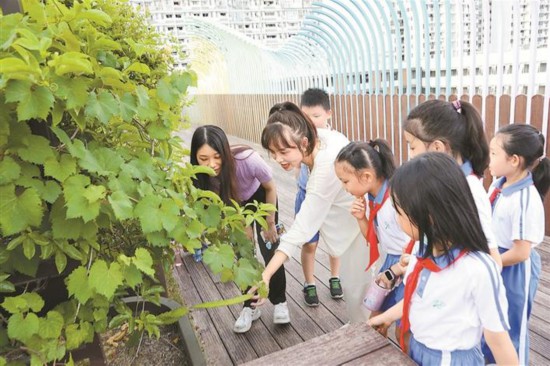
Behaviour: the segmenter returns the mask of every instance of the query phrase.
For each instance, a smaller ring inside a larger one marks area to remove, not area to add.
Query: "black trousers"
[[[281,266],[274,274],[271,279],[269,285],[269,293],[268,298],[271,303],[275,305],[286,301],[286,279],[284,266]],[[255,222],[253,223],[259,248],[265,264],[267,265],[273,256],[278,246],[279,242],[273,243],[271,249],[267,249],[266,244],[261,235],[262,226]],[[249,203],[253,203],[255,200],[262,203],[266,203],[266,192],[263,186],[261,184],[257,191],[247,200],[243,202],[243,206]],[[244,307],[250,307],[253,300],[249,300],[244,303]],[[278,211],[275,214],[275,223],[278,223]],[[278,203],[275,204],[278,210]]]

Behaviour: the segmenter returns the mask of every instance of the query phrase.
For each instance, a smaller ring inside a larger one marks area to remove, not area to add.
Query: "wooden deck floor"
[[[328,283],[330,277],[328,255],[321,241],[316,254],[315,273],[320,301],[320,306],[311,309],[304,304],[302,292],[303,275],[300,262],[299,252],[285,264],[287,279],[287,297],[291,318],[291,325],[273,325],[273,307],[269,302],[261,308],[262,312],[261,318],[254,323],[250,331],[244,334],[235,334],[231,329],[241,309],[241,305],[193,312],[192,317],[195,324],[195,331],[201,339],[208,365],[235,365],[247,362],[338,329],[347,322],[344,301],[330,299]],[[174,275],[179,285],[183,299],[189,305],[236,296],[240,293],[233,283],[222,283],[217,276],[213,275],[203,263],[195,263],[189,254],[177,259],[177,264],[174,268]],[[544,243],[537,248],[542,258],[543,269],[530,323],[531,345],[530,361],[532,365],[550,365],[550,237],[547,237]],[[255,148],[272,167],[278,190],[280,219],[288,229],[292,223],[294,214],[295,180],[292,174],[284,172],[274,161],[269,159],[262,147],[241,139],[230,137],[231,144],[244,143]],[[181,134],[185,141],[190,141],[191,132],[186,131]],[[368,360],[364,360],[358,363],[368,364]],[[308,359],[304,359],[304,364],[308,363]]]

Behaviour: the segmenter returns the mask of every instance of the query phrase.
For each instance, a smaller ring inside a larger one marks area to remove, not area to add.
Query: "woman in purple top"
[[[258,153],[248,146],[241,145],[230,147],[226,134],[221,128],[211,125],[205,125],[196,129],[192,138],[190,156],[191,164],[207,166],[213,169],[216,175],[198,174],[194,183],[197,188],[216,192],[225,203],[231,205],[231,198],[244,206],[255,201],[277,205],[277,197],[275,184],[273,180],[271,169]],[[278,324],[285,324],[291,322],[285,296],[286,282],[284,268],[280,267],[269,283],[269,300],[275,305],[273,323]],[[254,223],[256,230],[256,236],[260,250],[265,263],[269,263],[278,245],[279,240],[276,228],[278,218],[277,211],[267,216],[268,229],[261,234],[262,228],[258,223]],[[251,307],[251,301],[246,301],[242,311],[234,326],[234,332],[243,333],[249,330],[253,321],[258,319],[261,314],[259,309]],[[253,229],[248,227],[249,238],[253,241]],[[267,248],[264,238],[272,243],[277,243]]]

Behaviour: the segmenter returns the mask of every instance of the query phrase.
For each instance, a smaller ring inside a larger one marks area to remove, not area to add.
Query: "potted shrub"
[[[22,0],[23,12],[0,16],[0,179],[0,365],[19,354],[26,354],[33,366],[64,359],[74,350],[108,327],[127,321],[132,329],[158,336],[158,324],[175,322],[190,310],[184,307],[159,315],[146,312],[135,315],[121,299],[131,293],[157,305],[164,288],[157,282],[156,268],[171,266],[174,246],[181,245],[191,252],[205,242],[210,244],[203,260],[225,280],[234,280],[242,289],[258,280],[260,264],[254,259],[252,246],[244,232],[244,225],[256,219],[260,221],[273,207],[265,205],[255,213],[237,205],[225,206],[215,194],[194,189],[192,179],[198,171],[213,173],[210,169],[183,164],[185,152],[172,132],[186,125],[181,120],[181,108],[187,101],[187,88],[195,84],[197,76],[191,71],[173,72],[172,50],[162,45],[162,40],[127,2],[100,0]],[[61,278],[56,287],[66,294],[64,299],[53,301],[42,291],[53,273]],[[119,315],[108,317],[111,305]]]

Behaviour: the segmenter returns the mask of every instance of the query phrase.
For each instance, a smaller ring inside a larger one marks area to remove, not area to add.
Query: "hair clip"
[[[452,105],[455,110],[459,113],[461,113],[461,107],[462,109],[461,102],[458,100],[456,100],[452,102]]]

